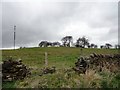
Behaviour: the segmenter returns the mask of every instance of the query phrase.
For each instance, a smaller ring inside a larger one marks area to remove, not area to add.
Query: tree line
[[[74,46],[75,47],[88,48],[98,48],[98,45],[93,43],[90,43],[88,38],[87,38],[84,36],[78,38],[74,44],[73,41],[73,37],[71,36],[66,36],[61,39],[62,43],[61,45],[61,43],[57,41],[58,42],[41,41],[38,46],[41,47],[46,47],[51,46],[55,47],[53,46],[60,47],[70,47]],[[105,45],[101,45],[100,48],[104,48],[108,49],[112,47],[114,46],[113,45],[109,43],[105,43]],[[120,45],[117,45],[117,44],[113,47],[116,48],[116,49],[120,48]]]

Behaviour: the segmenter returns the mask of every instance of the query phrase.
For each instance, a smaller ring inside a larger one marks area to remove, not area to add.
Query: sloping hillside
[[[40,87],[44,88],[49,87],[57,88],[55,87],[67,87],[65,88],[74,87],[114,87],[120,87],[120,83],[118,83],[120,79],[119,75],[118,74],[120,73],[114,74],[113,74],[106,70],[107,71],[101,72],[95,72],[95,70],[89,70],[85,73],[87,74],[81,74],[79,75],[75,73],[72,69],[72,67],[74,67],[78,57],[81,55],[82,56],[88,56],[92,53],[103,54],[114,54],[118,53],[118,50],[112,49],[83,49],[81,52],[80,48],[74,48],[56,47],[48,47],[46,48],[26,48],[14,50],[3,50],[2,53],[2,60],[6,60],[10,57],[12,57],[14,61],[15,60],[22,59],[22,61],[27,67],[31,68],[31,73],[30,77],[26,78],[23,80],[19,80],[11,82],[5,82],[3,83],[3,87],[12,87],[10,88],[16,87],[20,88],[24,87],[28,88],[35,87],[37,88]],[[53,65],[56,69],[56,72],[52,74],[48,74],[41,76],[40,77],[41,71],[41,69],[45,67],[44,61],[45,59],[45,52],[47,52],[48,64],[47,68],[48,67],[52,67]]]

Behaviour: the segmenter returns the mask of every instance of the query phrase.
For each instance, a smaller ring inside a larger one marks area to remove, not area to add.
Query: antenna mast
[[[16,26],[14,24],[14,51],[15,49],[15,45],[16,33]]]

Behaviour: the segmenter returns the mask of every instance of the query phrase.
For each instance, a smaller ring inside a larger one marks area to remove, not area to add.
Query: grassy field
[[[74,72],[71,68],[75,66],[75,64],[74,64],[77,60],[77,59],[80,55],[84,56],[88,56],[92,53],[105,54],[113,54],[118,53],[118,50],[112,49],[83,49],[81,53],[80,50],[80,48],[76,48],[54,47],[49,47],[45,48],[26,48],[14,50],[3,50],[2,53],[2,60],[6,60],[10,57],[8,56],[12,56],[14,60],[21,59],[22,59],[23,63],[29,67],[32,68],[31,71],[32,74],[28,77],[23,80],[19,80],[11,82],[3,83],[3,88],[40,88],[40,87],[44,88],[48,87],[49,88],[56,88],[60,87],[69,88],[82,88],[89,87],[93,88],[104,87],[119,87],[120,89],[120,74],[114,74],[107,71],[99,73],[98,73],[93,70],[88,70],[86,74],[81,74],[79,75]],[[41,70],[44,66],[45,52],[49,53],[48,54],[48,67],[56,66],[56,72],[52,74],[48,74],[41,76],[40,77]]]

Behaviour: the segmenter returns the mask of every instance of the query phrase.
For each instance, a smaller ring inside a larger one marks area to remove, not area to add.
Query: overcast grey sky
[[[16,35],[16,46],[20,47],[21,46],[38,46],[39,42],[43,40],[52,41],[60,41],[62,37],[66,36],[67,35],[72,35],[75,43],[77,38],[84,36],[88,37],[90,41],[90,43],[95,43],[98,45],[102,45],[106,43],[117,44],[118,42],[118,3],[116,2],[3,2],[2,5],[2,47],[4,48],[8,48],[13,47],[13,26],[16,25],[16,30],[17,28]]]

